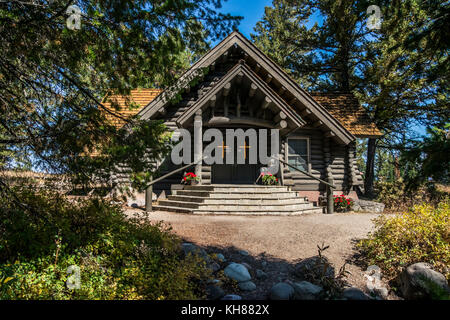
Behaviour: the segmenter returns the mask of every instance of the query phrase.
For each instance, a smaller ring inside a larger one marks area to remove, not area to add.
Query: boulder
[[[244,256],[248,256],[249,254],[249,252],[245,250],[240,250],[239,253],[240,254]]]
[[[246,267],[244,265],[236,263],[230,263],[224,270],[225,275],[230,278],[238,282],[243,282],[251,280],[251,276],[248,271]]]
[[[353,287],[348,288],[344,289],[342,297],[348,300],[370,300],[370,297],[361,290],[357,288]]]
[[[221,287],[214,285],[210,285],[206,287],[207,298],[210,300],[217,300],[225,296],[225,293]]]
[[[430,265],[426,263],[417,263],[407,267],[407,268],[403,270],[399,277],[400,291],[405,299],[411,299],[415,300],[420,299],[430,299],[437,298],[436,295],[450,294],[450,290],[446,279],[444,275],[432,269]]]
[[[217,253],[216,256],[217,260],[219,260],[221,262],[225,262],[226,260],[226,259],[223,254],[219,253]]]
[[[243,282],[240,282],[238,285],[239,289],[243,290],[244,291],[252,291],[256,289],[256,285],[251,281],[247,281]]]
[[[313,284],[307,281],[303,281],[295,283],[294,282],[293,286],[295,293],[295,299],[298,300],[314,300],[319,299],[320,296],[323,291],[323,288],[319,286]]]
[[[200,248],[195,245],[191,243],[184,243],[182,244],[182,248],[184,255],[184,256],[188,256],[189,254],[196,255],[197,255],[204,259],[205,261],[210,262],[210,259],[208,255],[204,249]]]
[[[219,264],[215,262],[213,262],[209,264],[208,267],[208,268],[212,270],[212,272],[216,272],[220,270],[221,268]]]
[[[227,295],[226,295],[222,298],[220,299],[223,300],[242,300],[242,297],[238,295],[233,294],[229,294]]]
[[[384,210],[385,206],[383,203],[372,201],[359,199],[354,201],[353,210],[359,212],[360,212],[382,213]]]
[[[247,270],[251,270],[252,268],[248,263],[242,262],[241,264],[245,266],[247,269]]]
[[[293,287],[290,285],[286,283],[282,282],[276,284],[271,288],[270,293],[270,299],[273,300],[289,300],[293,297],[295,292]]]
[[[260,280],[263,280],[268,278],[267,274],[263,271],[259,269],[257,269],[256,272],[256,278]]]
[[[320,258],[318,255],[313,257],[307,258],[303,260],[296,264],[294,274],[301,280],[310,281],[314,279],[322,278],[322,272],[327,277],[334,278],[335,274],[335,270],[325,257]]]

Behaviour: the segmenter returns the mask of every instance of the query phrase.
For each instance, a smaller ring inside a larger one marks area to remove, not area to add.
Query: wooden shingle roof
[[[333,93],[311,93],[310,95],[319,103],[351,133],[355,136],[360,137],[378,137],[382,135],[380,131],[371,120],[366,112],[359,103],[359,102],[353,94]]]
[[[320,104],[352,134],[358,137],[378,137],[382,135],[380,131],[370,119],[353,94],[331,93],[311,93],[311,96]],[[105,97],[103,101],[104,106],[126,117],[132,116],[136,114],[150,102],[156,98],[162,91],[161,89],[146,89],[142,88],[131,90],[128,102],[125,96],[113,95]],[[119,127],[125,124],[123,120],[108,114],[107,117],[113,124]],[[111,105],[111,101],[119,106],[119,110],[115,110]],[[130,103],[136,104],[137,108],[129,108]]]
[[[120,95],[107,95],[103,100],[103,105],[107,108],[114,112],[119,114],[125,118],[130,117],[136,114],[150,102],[158,96],[162,91],[161,89],[152,89],[139,88],[130,91],[130,95],[128,97]],[[124,125],[125,121],[114,116],[109,114],[105,115],[109,121],[116,126],[120,127]],[[118,109],[114,108],[117,104]]]

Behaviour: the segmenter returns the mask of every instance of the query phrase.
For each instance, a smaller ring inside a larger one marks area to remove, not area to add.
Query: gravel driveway
[[[211,216],[189,215],[164,212],[154,212],[149,215],[150,220],[158,221],[162,220],[172,226],[174,232],[186,241],[194,243],[206,249],[208,253],[220,252],[224,254],[229,261],[246,262],[255,268],[260,268],[260,263],[265,260],[268,264],[268,272],[277,275],[272,281],[283,280],[283,276],[289,274],[289,268],[300,260],[317,255],[317,245],[325,244],[331,246],[323,253],[335,267],[336,271],[347,261],[346,269],[351,272],[347,281],[352,285],[364,289],[365,285],[363,270],[352,262],[352,257],[355,253],[354,245],[357,240],[364,238],[373,227],[372,220],[379,215],[368,213],[338,213],[330,215],[322,214],[313,214],[298,216]],[[239,250],[244,250],[248,252],[248,256],[239,255]],[[264,298],[257,296],[248,296],[248,298]],[[131,214],[137,210],[127,210]]]

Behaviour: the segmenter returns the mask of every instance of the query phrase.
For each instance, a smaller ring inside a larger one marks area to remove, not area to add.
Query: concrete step
[[[234,198],[239,199],[244,196],[248,198],[260,198],[270,196],[278,198],[295,197],[297,196],[297,193],[293,191],[245,191],[247,192],[239,191],[217,191],[195,190],[174,190],[175,195],[190,196],[200,197],[223,198]]]
[[[289,191],[287,186],[271,186],[249,185],[201,185],[197,186],[197,185],[192,186],[190,185],[186,185],[183,190],[204,191],[221,192],[228,193],[232,193],[237,192],[241,193],[252,192],[261,192],[265,193],[272,192],[278,192]]]
[[[168,200],[200,203],[207,204],[232,204],[236,205],[243,204],[266,205],[275,204],[294,204],[309,203],[304,198],[294,197],[274,197],[270,196],[264,197],[261,196],[257,197],[248,197],[245,195],[243,195],[239,198],[228,198],[216,197],[211,194],[210,197],[198,197],[194,196],[174,195],[169,195]]]
[[[192,211],[193,214],[206,215],[244,215],[263,216],[270,216],[274,215],[279,216],[289,216],[293,215],[312,214],[316,214],[323,213],[323,207],[314,207],[309,209],[297,210],[290,210],[292,211],[285,210],[279,211],[271,210],[258,210],[248,211],[230,210],[210,211],[201,209],[197,209]]]

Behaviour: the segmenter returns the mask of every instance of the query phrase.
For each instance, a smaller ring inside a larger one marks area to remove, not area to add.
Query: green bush
[[[99,199],[72,201],[51,193],[35,193],[28,191],[19,191],[20,204],[7,197],[0,205],[0,299],[198,299],[204,296],[204,282],[210,275],[203,261],[196,256],[183,259],[181,254],[180,239],[173,234],[169,228],[160,223],[152,223],[148,221],[127,218],[119,207]],[[72,265],[80,266],[81,289],[69,289],[65,283],[72,274],[67,274],[67,268]]]
[[[406,184],[402,178],[400,178],[393,181],[386,181],[382,180],[375,183],[375,189],[377,193],[377,200],[385,204],[386,211],[397,212],[401,212],[406,211],[416,205],[426,202],[436,205],[450,195],[447,190],[440,185],[429,183],[417,186],[416,190],[408,190]]]
[[[429,204],[422,204],[405,213],[389,217],[385,215],[379,217],[374,220],[376,229],[367,239],[361,241],[358,245],[367,259],[369,264],[374,264],[379,266],[388,277],[394,277],[405,267],[411,264],[419,262],[426,262],[430,264],[437,270],[445,274],[448,280],[450,278],[450,274],[448,270],[450,263],[450,200],[443,201],[436,207]]]

